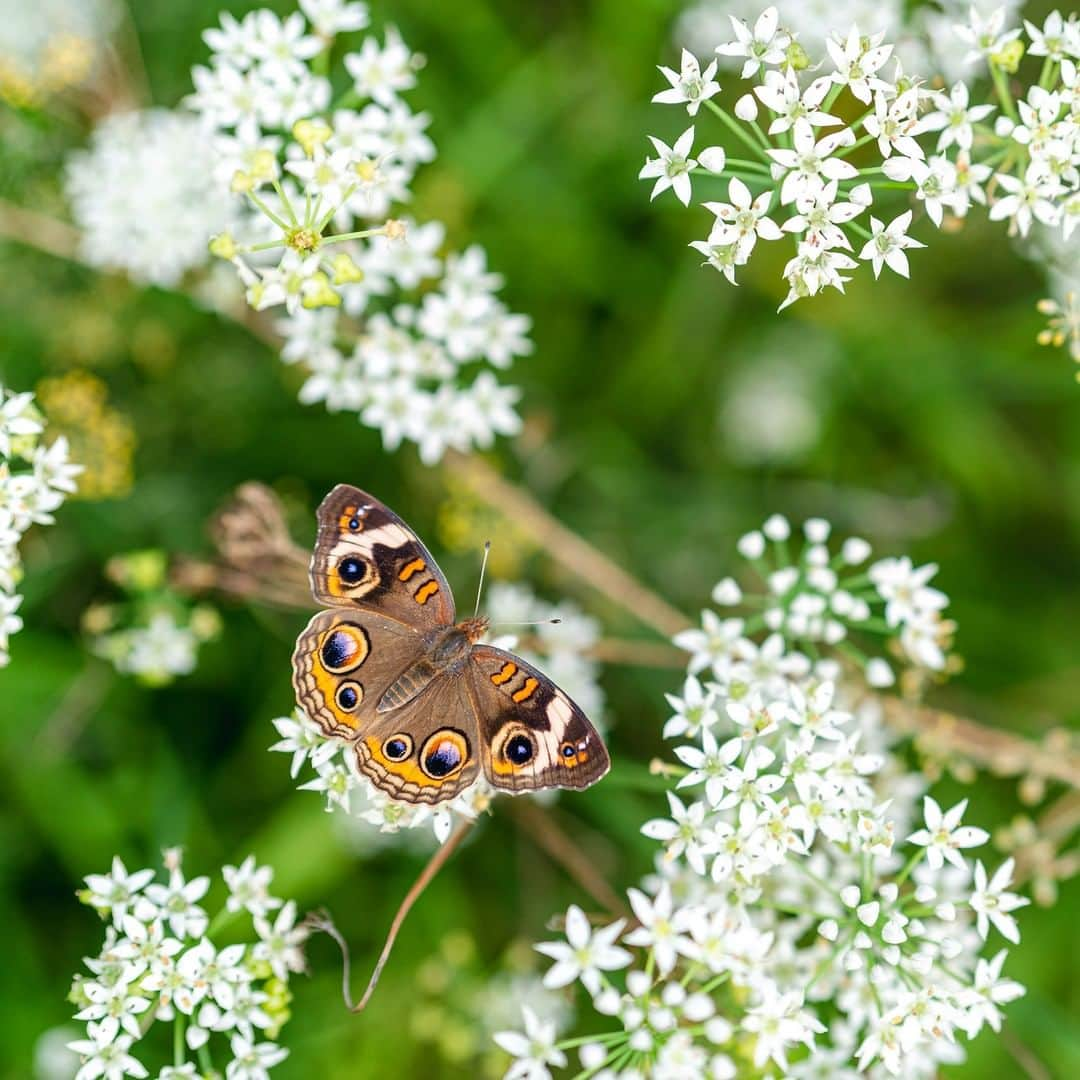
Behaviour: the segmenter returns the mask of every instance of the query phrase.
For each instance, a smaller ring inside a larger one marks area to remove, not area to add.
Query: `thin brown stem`
[[[80,234],[75,227],[61,220],[23,208],[0,198],[0,238],[11,240],[37,249],[60,258],[73,261],[82,261],[79,254]]]
[[[885,720],[897,731],[928,741],[936,750],[960,754],[1000,775],[1021,775],[1062,782],[1075,788],[1080,786],[1080,754],[1059,748],[1049,749],[1033,741],[1003,730],[986,726],[946,711],[911,704],[898,698],[883,698]]]
[[[609,913],[621,915],[627,911],[625,902],[602,875],[584,850],[560,828],[551,811],[527,799],[510,801],[511,816],[527,836],[559,864],[579,887]]]
[[[327,911],[309,913],[304,924],[313,931],[326,933],[335,941],[341,950],[343,962],[342,994],[346,1007],[353,1013],[361,1012],[366,1007],[376,988],[402,925],[412,907],[467,835],[474,823],[472,819],[465,819],[433,855],[401,903],[393,920],[382,950],[362,997],[354,1004],[351,997],[351,964],[349,947]]]
[[[494,468],[482,459],[452,451],[446,455],[445,463],[448,470],[468,487],[471,493],[513,521],[537,540],[539,546],[556,562],[601,593],[612,602],[665,637],[670,637],[689,626],[691,621],[657,594],[633,577],[597,548],[559,522],[528,493],[507,480]]]

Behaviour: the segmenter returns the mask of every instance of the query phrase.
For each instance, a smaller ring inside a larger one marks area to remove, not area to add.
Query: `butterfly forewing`
[[[316,600],[330,607],[360,607],[399,621],[422,631],[454,622],[454,604],[451,590],[434,560],[414,532],[386,506],[366,492],[348,485],[337,485],[325,498],[317,511],[318,533],[310,571],[312,590]]]

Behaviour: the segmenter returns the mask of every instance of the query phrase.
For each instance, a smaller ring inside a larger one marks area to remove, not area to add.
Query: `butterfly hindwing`
[[[368,727],[376,718],[378,704],[387,690],[401,674],[423,656],[423,640],[417,632],[402,624],[374,613],[337,609],[322,611],[313,617],[297,641],[293,658],[293,683],[299,705],[327,736],[351,739]]]
[[[474,782],[478,773],[482,742],[465,683],[461,676],[439,675],[409,702],[378,717],[377,723],[360,735],[355,744],[358,769],[377,787],[393,798],[413,803],[436,803],[452,797]]]
[[[317,511],[318,533],[310,571],[313,594],[318,602],[335,607],[357,607],[374,611],[422,631],[454,622],[453,594],[439,568],[416,534],[395,514],[376,498],[350,485],[337,485],[325,498]]]
[[[486,778],[495,787],[512,793],[549,787],[584,788],[599,780],[608,770],[611,763],[601,737],[579,707],[543,673],[516,656],[487,645],[476,645],[472,650],[468,672],[481,742],[482,762]]]

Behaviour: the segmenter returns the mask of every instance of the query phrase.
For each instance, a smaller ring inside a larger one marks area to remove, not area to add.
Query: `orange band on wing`
[[[525,701],[534,693],[539,685],[538,679],[532,677],[528,677],[521,689],[520,689],[512,695],[512,701],[519,703]]]
[[[414,598],[418,604],[423,605],[434,595],[439,592],[439,584],[432,580],[423,585],[415,594]]]
[[[500,671],[490,676],[492,682],[496,685],[501,685],[509,681],[516,673],[518,669],[516,664],[512,662],[505,663]]]
[[[426,567],[425,561],[421,558],[417,557],[405,565],[398,574],[399,580],[404,582],[409,580],[414,574],[422,570]]]

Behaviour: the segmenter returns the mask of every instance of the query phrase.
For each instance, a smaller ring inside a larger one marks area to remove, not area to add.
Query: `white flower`
[[[704,206],[717,217],[716,226],[709,238],[709,243],[735,244],[742,259],[748,258],[758,238],[774,241],[783,237],[779,227],[767,216],[774,192],[767,190],[754,200],[746,185],[737,178],[731,178],[728,188],[730,203],[705,202]]]
[[[254,856],[250,855],[238,867],[224,866],[222,873],[230,893],[226,906],[229,911],[237,911],[245,909],[253,915],[263,917],[271,910],[281,906],[282,901],[268,894],[268,887],[273,877],[273,870],[270,866],[257,867]]]
[[[854,143],[854,136],[850,129],[828,134],[815,141],[814,130],[807,121],[798,121],[793,128],[793,148],[772,148],[768,152],[773,161],[772,174],[775,180],[783,179],[780,194],[781,203],[787,205],[804,196],[811,196],[826,182],[832,180],[841,181],[850,179],[858,175],[855,166],[843,159],[831,156],[837,149]]]
[[[1012,227],[1022,236],[1027,236],[1035,219],[1048,227],[1058,223],[1061,211],[1054,200],[1066,190],[1057,180],[1044,174],[1037,163],[1031,163],[1022,178],[1003,173],[996,174],[997,182],[1008,194],[995,200],[990,208],[989,215],[991,220],[1009,219]]]
[[[855,96],[864,103],[869,103],[873,90],[888,87],[880,80],[872,77],[885,64],[892,52],[894,46],[881,44],[884,36],[883,32],[864,40],[857,28],[853,25],[845,41],[831,37],[826,40],[826,47],[836,69],[831,78],[835,85],[848,87]]]
[[[625,944],[651,949],[660,975],[665,976],[673,970],[679,955],[692,957],[697,951],[689,932],[700,916],[689,907],[674,907],[670,888],[666,883],[653,900],[639,890],[630,888],[627,895],[640,925],[624,937]]]
[[[288,1051],[272,1042],[255,1043],[252,1039],[236,1033],[231,1039],[231,1047],[233,1058],[226,1066],[226,1080],[269,1080],[269,1069],[284,1060],[288,1055]]]
[[[308,927],[296,925],[297,908],[295,902],[289,901],[282,906],[272,925],[265,917],[258,915],[254,917],[254,926],[261,940],[253,949],[255,959],[267,961],[279,979],[288,979],[288,972],[302,972],[307,969],[302,946],[309,936]]]
[[[360,30],[368,26],[369,18],[367,4],[353,0],[299,0],[299,7],[319,35],[325,38],[331,38],[338,34]]]
[[[1059,10],[1054,10],[1047,17],[1041,29],[1028,20],[1023,21],[1031,42],[1027,50],[1028,55],[1044,56],[1053,61],[1061,62],[1069,52],[1074,58],[1079,50],[1076,43],[1078,39],[1075,16],[1066,23]]]
[[[988,881],[985,869],[981,861],[976,862],[974,877],[974,888],[969,902],[972,909],[977,915],[977,930],[985,941],[991,922],[1005,938],[1014,944],[1019,944],[1020,936],[1016,920],[1008,913],[1028,904],[1030,900],[1005,890],[1011,880],[1015,861],[1009,857]]]
[[[774,5],[762,11],[751,30],[744,21],[731,14],[730,21],[736,37],[735,41],[721,44],[715,49],[719,56],[745,58],[740,77],[747,80],[755,75],[762,65],[778,65],[784,60],[787,47],[792,39],[784,32],[779,30],[779,13]]]
[[[963,81],[957,81],[948,95],[940,92],[934,93],[931,98],[937,110],[927,115],[921,122],[922,130],[940,131],[937,147],[939,153],[954,144],[962,149],[970,149],[973,141],[973,126],[994,111],[993,104],[969,106],[969,89]]]
[[[714,78],[717,68],[717,61],[712,61],[702,73],[698,61],[692,53],[684,48],[681,53],[681,70],[677,72],[665,66],[660,66],[659,70],[670,83],[670,88],[654,95],[652,99],[653,103],[686,104],[688,114],[692,117],[696,115],[702,103],[712,97],[720,91],[720,85]]]
[[[654,199],[669,187],[684,205],[689,205],[691,194],[690,172],[697,167],[697,161],[689,156],[693,145],[695,130],[692,125],[670,146],[652,136],[648,136],[659,157],[648,159],[638,174],[639,179],[656,179],[649,199]]]
[[[614,944],[622,931],[625,921],[621,919],[606,927],[593,931],[584,912],[575,905],[570,905],[566,917],[566,942],[547,942],[536,945],[536,950],[553,959],[555,963],[544,976],[544,985],[552,988],[564,986],[579,979],[593,995],[599,991],[602,972],[623,968],[631,962],[631,955],[624,949]]]
[[[92,1022],[88,1026],[88,1038],[67,1043],[69,1047],[82,1057],[83,1062],[75,1076],[75,1080],[95,1080],[99,1077],[109,1080],[121,1080],[125,1075],[140,1078],[149,1076],[146,1068],[128,1052],[134,1040],[130,1034],[114,1035],[114,1029],[106,1022],[96,1024]]]
[[[965,869],[965,862],[960,850],[982,845],[990,838],[985,830],[971,826],[961,826],[960,822],[967,806],[967,799],[963,800],[945,813],[931,796],[924,796],[925,828],[916,831],[908,838],[909,842],[925,847],[927,861],[932,869],[940,870],[946,860],[959,869]]]
[[[823,76],[814,80],[803,90],[793,69],[788,68],[782,71],[770,70],[766,72],[762,85],[756,86],[753,91],[760,101],[776,115],[768,127],[768,134],[775,135],[788,131],[798,122],[802,121],[815,127],[840,125],[840,119],[821,110],[821,106],[832,84],[830,77]]]
[[[905,557],[882,559],[869,567],[868,576],[881,596],[886,602],[885,617],[890,627],[911,621],[928,612],[938,612],[949,602],[946,595],[928,584],[939,568],[933,563],[916,568],[909,557]]]
[[[825,1027],[802,1007],[802,997],[797,991],[780,995],[771,984],[766,983],[761,1001],[747,1010],[743,1023],[744,1028],[756,1036],[754,1051],[754,1063],[759,1069],[771,1060],[783,1070],[787,1070],[787,1049],[801,1043],[814,1050],[814,1034],[825,1031]]]
[[[986,1022],[995,1032],[1000,1030],[1002,1017],[998,1005],[1006,1004],[1024,995],[1026,989],[1014,980],[1001,978],[1001,971],[1007,954],[1007,950],[1001,950],[989,961],[981,958],[977,961],[973,987],[964,1000],[970,1011],[965,1025],[969,1038],[973,1038]]]
[[[208,925],[207,913],[196,904],[207,892],[210,882],[209,877],[203,876],[187,881],[178,866],[171,870],[168,885],[154,883],[147,885],[144,896],[156,909],[154,917],[160,917],[167,921],[171,932],[178,938],[190,937],[195,938],[201,937]]]
[[[82,255],[95,266],[126,271],[135,281],[167,286],[175,286],[186,271],[208,262],[207,242],[212,235],[222,232],[234,217],[230,193],[216,182],[214,146],[195,117],[159,109],[131,113],[113,113],[97,124],[88,149],[74,152],[67,162],[65,186],[75,222],[80,227]]]
[[[369,97],[382,106],[388,107],[394,103],[398,94],[413,88],[416,82],[412,56],[396,29],[390,27],[385,34],[385,46],[381,47],[374,37],[365,38],[359,51],[347,54],[344,63],[358,93],[365,97]]]
[[[1020,34],[1019,27],[1006,32],[1003,28],[1009,11],[1004,4],[993,9],[988,16],[983,16],[977,6],[973,4],[969,10],[969,20],[967,24],[955,25],[954,31],[959,40],[968,45],[969,49],[963,60],[967,64],[1000,52],[1011,41],[1015,40]]]
[[[906,234],[911,224],[912,214],[910,210],[897,217],[887,226],[873,216],[870,217],[872,237],[864,246],[860,252],[859,257],[872,263],[875,278],[879,276],[883,265],[904,277],[909,277],[908,259],[905,253],[906,249],[926,246]]]
[[[555,1046],[558,1025],[552,1021],[541,1021],[529,1005],[523,1005],[524,1032],[506,1031],[497,1032],[493,1037],[496,1044],[516,1059],[505,1075],[504,1080],[550,1080],[551,1074],[547,1066],[565,1067],[567,1063],[566,1055]]]
[[[107,875],[94,874],[86,876],[85,880],[89,890],[88,902],[92,907],[109,911],[114,924],[119,928],[140,891],[154,878],[154,871],[150,869],[142,869],[129,874],[122,860],[116,855],[112,862],[111,874]]]

